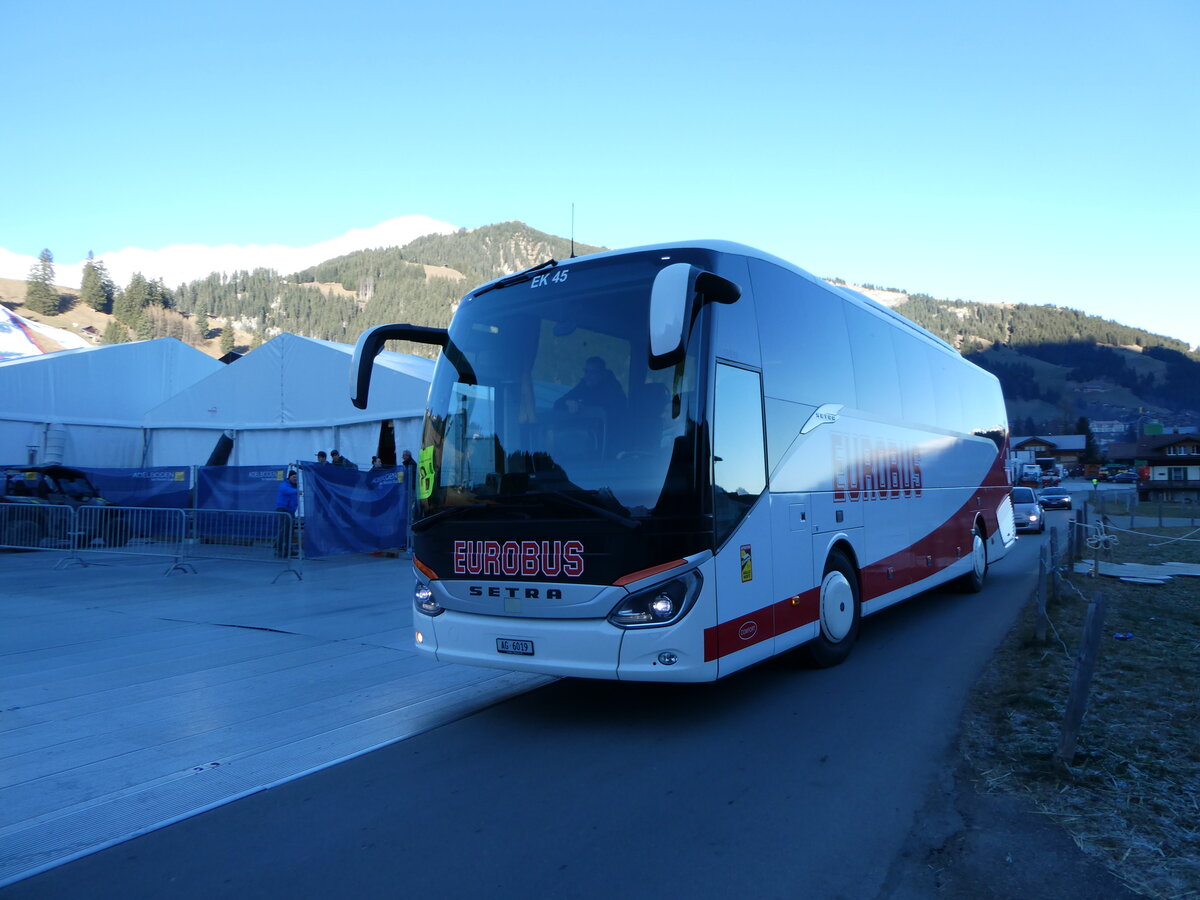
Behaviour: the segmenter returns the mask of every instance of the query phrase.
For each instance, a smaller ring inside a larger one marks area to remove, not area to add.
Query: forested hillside
[[[302,272],[283,275],[268,269],[217,275],[179,287],[174,297],[178,310],[191,314],[198,310],[237,323],[239,328],[267,337],[282,331],[350,343],[366,328],[391,321],[445,327],[460,296],[475,285],[553,258],[570,257],[570,241],[536,231],[519,222],[509,222],[445,236],[433,235],[417,239],[404,247],[361,251],[327,261]],[[404,347],[405,351],[432,356],[433,349],[421,344]],[[576,254],[590,253],[602,248],[576,245]]]
[[[377,324],[396,321],[444,328],[462,294],[476,285],[554,258],[567,259],[573,250],[569,241],[534,230],[517,221],[449,234],[424,236],[402,247],[360,251],[330,260],[300,272],[281,273],[268,269],[214,275],[172,289],[136,274],[122,290],[112,283],[101,261],[89,261],[78,301],[63,295],[56,304],[64,318],[75,303],[94,309],[107,324],[96,321],[106,343],[171,335],[213,352],[252,348],[283,331],[353,344],[362,331]],[[1078,416],[1111,419],[1143,414],[1195,413],[1200,405],[1200,356],[1181,341],[1063,308],[1022,304],[984,304],[878,289],[883,301],[961,350],[964,355],[996,374],[1003,385],[1013,426],[1029,432],[1071,427]],[[408,344],[397,349],[432,357],[434,347]],[[580,245],[573,249],[580,255],[603,249]],[[58,324],[53,310],[43,310],[47,322]]]
[[[1200,354],[1191,352],[1186,343],[1069,309],[1025,304],[992,304],[939,300],[917,293],[893,308],[960,349],[963,355],[997,375],[1003,385],[1013,419],[1018,408],[1027,416],[1040,404],[1043,418],[1048,407],[1069,421],[1076,413],[1101,414],[1105,404],[1117,410],[1153,406],[1177,413],[1200,408]]]

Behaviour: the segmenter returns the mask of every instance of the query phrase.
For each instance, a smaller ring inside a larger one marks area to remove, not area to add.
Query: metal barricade
[[[35,502],[0,503],[0,547],[12,549],[42,550],[47,549],[66,549],[72,547],[76,541],[76,528],[75,511],[71,506],[47,504]]]
[[[287,570],[301,577],[297,567],[302,554],[298,539],[299,533],[295,519],[290,513],[270,511],[213,510],[183,510],[188,522],[186,532],[184,552],[185,559],[232,559],[284,563]]]
[[[0,504],[0,549],[69,551],[57,565],[93,565],[106,556],[117,554],[171,558],[169,571],[195,571],[189,561],[204,559],[223,559],[273,563],[301,578],[302,545],[298,519],[283,511],[195,510],[125,507],[62,506],[38,503]]]
[[[183,510],[175,509],[124,507],[83,507],[76,509],[77,535],[73,545],[75,559],[83,563],[82,554],[103,554],[122,553],[143,556],[161,556],[173,558],[176,564],[181,563],[183,554],[185,521]]]

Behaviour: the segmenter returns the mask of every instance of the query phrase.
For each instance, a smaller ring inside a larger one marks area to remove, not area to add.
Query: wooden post
[[[1097,657],[1105,617],[1107,598],[1102,592],[1094,592],[1089,602],[1080,646],[1068,699],[1056,757],[1064,763],[1069,764],[1073,761],[1077,736],[1086,710],[1089,688]]]
[[[1037,615],[1035,629],[1035,638],[1039,643],[1045,641],[1047,628],[1047,600],[1046,577],[1047,571],[1046,558],[1047,552],[1044,544],[1040,549],[1037,588]]]
[[[1058,529],[1055,527],[1051,529],[1050,542],[1050,573],[1049,571],[1050,582],[1049,586],[1050,594],[1049,600],[1054,603],[1058,603],[1058,571],[1060,564],[1060,556],[1058,536]]]

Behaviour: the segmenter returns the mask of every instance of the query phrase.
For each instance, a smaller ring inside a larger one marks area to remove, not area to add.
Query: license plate
[[[534,655],[534,645],[532,641],[528,640],[523,640],[496,638],[497,651],[501,653],[521,655]]]

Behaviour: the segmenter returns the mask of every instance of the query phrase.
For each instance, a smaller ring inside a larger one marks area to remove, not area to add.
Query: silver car
[[[1044,512],[1033,489],[1028,487],[1014,487],[1011,492],[1011,496],[1016,530],[1020,532],[1028,532],[1043,533],[1045,528]]]

